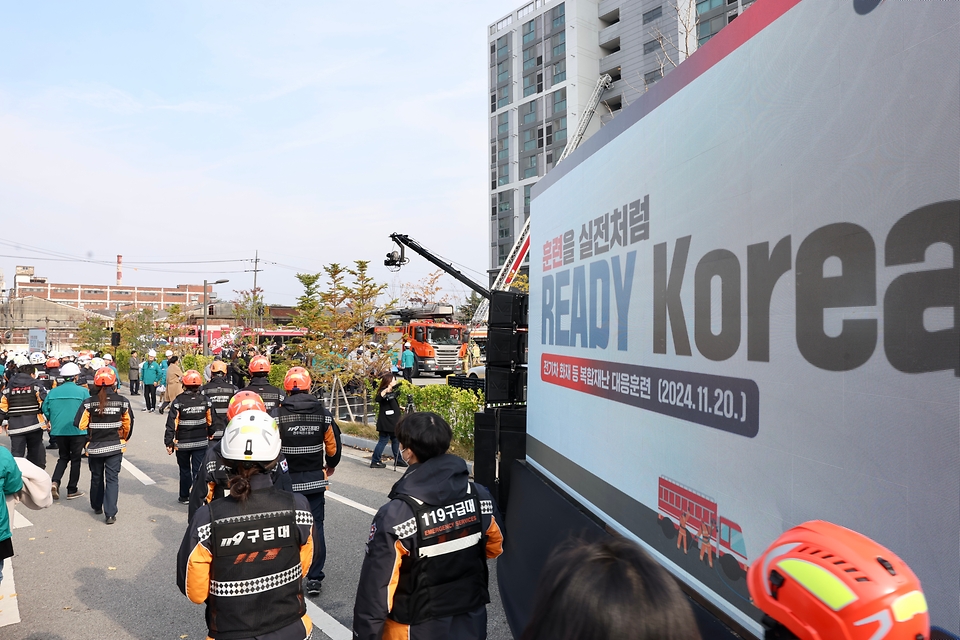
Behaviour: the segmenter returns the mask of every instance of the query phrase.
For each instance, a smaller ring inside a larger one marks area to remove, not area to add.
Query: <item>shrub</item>
[[[463,447],[472,451],[474,438],[474,414],[483,410],[484,404],[483,394],[446,385],[437,385],[417,386],[403,381],[397,391],[401,407],[405,406],[409,395],[413,395],[413,402],[417,411],[427,411],[436,413],[445,419],[451,427],[454,441]]]

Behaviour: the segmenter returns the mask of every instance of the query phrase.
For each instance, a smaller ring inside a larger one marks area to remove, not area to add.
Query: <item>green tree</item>
[[[77,341],[80,348],[84,349],[100,351],[110,342],[110,331],[106,319],[92,318],[88,318],[79,323],[78,328],[78,337]]]
[[[235,319],[238,325],[249,328],[259,327],[270,328],[274,324],[269,316],[268,310],[264,303],[263,288],[235,291],[237,297],[233,302]]]
[[[156,338],[156,314],[152,307],[147,307],[132,313],[118,315],[115,324],[115,330],[121,334],[121,347],[128,351],[136,350],[141,356],[152,347]]]
[[[199,348],[199,344],[192,344],[181,340],[189,334],[189,329],[186,325],[187,319],[186,314],[179,304],[172,304],[167,311],[167,317],[164,323],[161,325],[165,331],[168,341],[176,345],[181,351],[197,352]]]
[[[457,307],[456,316],[457,321],[463,324],[469,324],[471,321],[477,309],[482,302],[484,298],[474,291],[471,291],[470,295]]]

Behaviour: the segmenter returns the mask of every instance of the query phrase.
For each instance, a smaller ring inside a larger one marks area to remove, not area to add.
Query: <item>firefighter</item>
[[[213,421],[213,407],[209,399],[199,391],[203,381],[200,373],[194,370],[187,370],[182,377],[184,391],[174,398],[167,417],[164,441],[168,455],[176,454],[180,477],[178,503],[188,504],[192,485],[198,474],[210,440],[210,432]]]
[[[222,436],[227,423],[227,411],[232,397],[237,393],[238,389],[226,379],[227,369],[226,363],[219,361],[214,361],[210,366],[211,381],[200,388],[201,393],[209,399],[213,407],[213,423],[210,436],[213,441],[218,441]]]
[[[685,510],[680,514],[677,544],[677,549],[679,549],[682,541],[685,555],[688,549],[688,538],[687,525],[689,516]]]
[[[84,400],[75,418],[74,425],[88,434],[86,449],[91,476],[90,504],[96,514],[104,514],[106,524],[111,525],[115,523],[118,509],[119,477],[123,454],[133,429],[134,417],[129,401],[114,391],[117,381],[115,371],[109,367],[103,367],[97,371],[94,377],[90,397]]]
[[[700,547],[699,560],[701,563],[705,553],[706,553],[709,561],[709,566],[713,568],[712,549],[712,541],[711,537],[712,529],[711,525],[709,521],[702,521],[699,531],[699,539]]]
[[[279,405],[284,398],[284,393],[276,387],[270,384],[268,378],[271,365],[268,357],[257,355],[250,361],[249,370],[251,377],[250,382],[245,388],[258,394],[262,399],[266,407],[268,413],[272,413],[275,408]]]
[[[278,490],[270,483],[269,472],[277,463],[281,442],[276,420],[264,412],[255,410],[241,413],[230,422],[220,444],[223,457],[233,469],[229,496],[200,507],[188,528],[178,554],[178,587],[193,603],[205,605],[209,638],[234,640],[260,638],[275,640],[304,640],[312,635],[312,623],[306,613],[301,578],[309,569],[313,555],[311,530],[313,522],[308,502],[303,496]]]
[[[81,373],[77,380],[78,384],[90,390],[93,388],[93,378],[95,374],[95,370],[90,365],[91,361],[91,357],[85,353],[81,353],[77,359],[77,363],[81,371]]]
[[[402,455],[410,466],[391,491],[391,501],[382,507],[373,520],[358,584],[353,625],[355,639],[378,640],[382,638],[406,638],[410,640],[461,640],[486,638],[486,605],[489,601],[487,559],[501,555],[503,538],[499,525],[499,514],[488,490],[470,482],[468,468],[463,459],[447,453],[452,436],[450,426],[437,414],[425,412],[406,414],[397,426]]]
[[[931,634],[928,607],[918,578],[902,560],[888,549],[854,531],[823,521],[810,521],[787,530],[756,560],[752,562],[747,575],[747,584],[751,600],[765,615],[762,620],[768,639],[792,640],[861,640],[881,638],[885,640],[930,640]]]
[[[286,374],[283,385],[287,394],[273,414],[277,418],[282,440],[281,452],[287,457],[293,490],[307,497],[314,520],[314,559],[306,580],[306,590],[309,597],[318,595],[325,575],[323,571],[326,557],[326,547],[323,527],[324,515],[324,492],[341,456],[341,442],[339,428],[320,400],[310,393],[311,381],[309,373],[303,367],[292,367]]]
[[[36,370],[27,357],[21,355],[14,359],[16,372],[9,380],[0,396],[0,422],[7,419],[8,425],[6,431],[10,437],[11,451],[14,457],[24,457],[31,462],[41,468],[45,468],[46,455],[43,443],[43,430],[48,428],[41,409],[47,390],[36,378]]]
[[[196,479],[191,492],[188,513],[188,521],[192,519],[198,508],[224,496],[227,491],[231,470],[221,456],[220,441],[217,441],[207,449],[201,468],[203,483]],[[238,413],[251,410],[265,411],[262,399],[252,391],[242,390],[232,397],[229,403],[226,416],[228,424]],[[277,465],[271,470],[271,476],[275,486],[282,491],[292,491],[292,485],[288,471],[288,464],[284,455],[280,454]]]

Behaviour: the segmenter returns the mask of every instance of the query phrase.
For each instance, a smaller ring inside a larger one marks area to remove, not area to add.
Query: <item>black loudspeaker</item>
[[[118,332],[111,332],[111,346],[116,347],[120,346],[121,340],[121,334]]]
[[[492,291],[489,305],[488,326],[493,327],[497,326],[526,327],[528,323],[528,306],[529,295],[504,291]]]
[[[515,331],[510,328],[504,328],[490,327],[488,331],[486,350],[487,366],[500,366],[509,367],[526,363],[527,357],[527,339],[528,333],[524,331]]]
[[[473,472],[475,481],[491,490],[495,491],[498,445],[493,414],[477,413],[475,417],[474,440],[474,463]]]
[[[492,367],[488,366],[485,373],[486,383],[486,402],[491,403],[507,403],[516,402],[521,403],[526,402],[527,370],[523,366],[512,370],[507,367]]]

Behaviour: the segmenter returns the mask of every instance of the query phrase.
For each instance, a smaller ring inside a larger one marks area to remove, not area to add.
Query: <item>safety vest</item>
[[[123,397],[115,393],[108,393],[102,415],[98,415],[100,403],[98,396],[92,396],[84,400],[83,405],[89,415],[89,421],[87,426],[88,438],[88,444],[87,453],[89,457],[104,457],[123,453],[125,449],[125,441],[121,440],[120,433],[124,411],[129,411],[129,402]]]
[[[281,452],[286,456],[291,476],[293,491],[305,494],[316,493],[325,490],[329,483],[325,478],[324,468],[325,452],[325,436],[327,429],[332,428],[333,418],[329,413],[296,413],[281,405],[276,413],[281,437]]]
[[[177,450],[189,450],[205,448],[209,445],[207,416],[208,404],[207,397],[200,393],[187,391],[177,396],[174,401],[172,411],[176,411],[177,423],[175,438],[177,442]]]
[[[211,523],[210,529],[212,555],[210,588],[207,603],[207,621],[211,637],[220,640],[229,640],[264,635],[293,623],[305,616],[305,605],[301,589],[302,570],[299,552],[301,543],[296,518],[296,505],[293,495],[270,488],[252,492],[244,503],[229,498],[215,501],[209,504]]]
[[[21,435],[42,429],[41,392],[42,386],[40,382],[24,374],[15,374],[8,382],[2,393],[7,398],[6,418],[8,422],[8,435]]]
[[[279,405],[284,396],[280,389],[269,384],[268,379],[264,376],[254,376],[246,388],[257,393],[263,401],[267,412],[269,413]]]
[[[212,380],[201,388],[200,392],[209,399],[213,407],[213,425],[214,429],[213,438],[215,441],[221,439],[228,421],[226,416],[230,400],[237,391],[236,387],[228,382],[222,377],[217,377]]]
[[[401,534],[416,527],[418,557],[404,556],[400,568],[398,585],[389,617],[398,623],[412,625],[435,619],[467,613],[489,603],[488,576],[480,500],[473,485],[468,483],[468,493],[464,498],[444,505],[429,505],[411,496],[397,495],[414,510],[414,518],[394,528]]]

